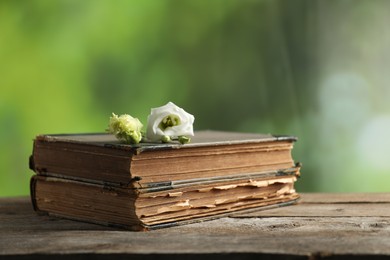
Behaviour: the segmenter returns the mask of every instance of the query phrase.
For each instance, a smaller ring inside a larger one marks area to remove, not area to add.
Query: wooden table
[[[36,215],[32,208],[29,198],[0,198],[0,259],[72,259],[81,259],[85,257],[89,259],[125,259],[148,259],[158,256],[163,259],[199,259],[199,257],[210,259],[249,259],[262,257],[266,259],[313,259],[362,258],[373,259],[390,257],[390,193],[372,194],[302,194],[302,201],[297,205],[264,211],[260,211],[244,214],[235,214],[228,218],[147,232],[133,232],[115,229],[102,226]]]

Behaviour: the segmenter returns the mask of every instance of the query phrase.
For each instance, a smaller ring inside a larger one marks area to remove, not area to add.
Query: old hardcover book
[[[176,143],[141,143],[137,145],[125,145],[117,141],[114,136],[107,134],[81,134],[43,135],[37,136],[34,141],[33,154],[30,159],[30,167],[39,175],[56,177],[121,187],[151,188],[170,187],[188,182],[203,181],[212,178],[218,179],[235,178],[256,178],[269,175],[278,174],[283,175],[296,166],[290,153],[297,138],[290,136],[280,136],[210,131],[197,131],[191,143],[183,145]]]
[[[61,178],[38,175],[33,176],[31,180],[31,197],[35,210],[40,213],[55,216],[135,230],[146,230],[183,224],[220,217],[236,211],[259,209],[289,205],[295,202],[299,197],[294,188],[294,183],[299,173],[299,168],[295,168],[287,174],[282,176],[276,175],[242,179],[220,178],[209,181],[202,180],[184,184],[175,188],[156,189],[144,188],[123,188]]]

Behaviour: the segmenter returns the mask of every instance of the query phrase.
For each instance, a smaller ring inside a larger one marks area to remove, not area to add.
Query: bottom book
[[[123,228],[136,231],[147,230],[179,225],[227,216],[232,212],[264,209],[293,204],[299,199],[299,195],[295,192],[294,185],[297,175],[283,176],[276,176],[269,178],[246,179],[213,183],[203,183],[165,190],[150,191],[134,188],[123,188],[61,178],[35,175],[31,179],[31,197],[34,208],[38,213],[53,216]]]

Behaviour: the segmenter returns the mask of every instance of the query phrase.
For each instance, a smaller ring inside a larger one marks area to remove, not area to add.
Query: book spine
[[[36,198],[36,186],[37,182],[41,177],[35,175],[31,177],[30,182],[30,197],[33,208],[35,212],[39,215],[48,215],[48,213],[39,209],[38,204]]]

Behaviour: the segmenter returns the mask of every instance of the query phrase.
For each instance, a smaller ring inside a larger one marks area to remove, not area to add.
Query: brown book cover
[[[233,212],[283,206],[295,203],[299,197],[294,188],[294,184],[297,178],[298,170],[293,174],[285,176],[263,177],[253,179],[231,180],[221,180],[213,183],[207,182],[174,188],[170,190],[163,190],[147,192],[138,189],[117,187],[46,176],[34,175],[31,180],[31,196],[34,209],[39,213],[59,217],[117,227],[139,231],[179,225],[226,216]]]
[[[113,186],[158,189],[170,188],[187,183],[228,178],[232,179],[252,177],[287,174],[296,167],[291,152],[296,138],[292,136],[287,136],[211,131],[197,131],[192,139],[191,143],[183,145],[178,143],[149,143],[145,142],[135,145],[129,145],[118,142],[112,134],[78,134],[40,135],[35,138],[34,142],[33,153],[30,159],[30,168],[35,171],[38,175],[65,178]]]

